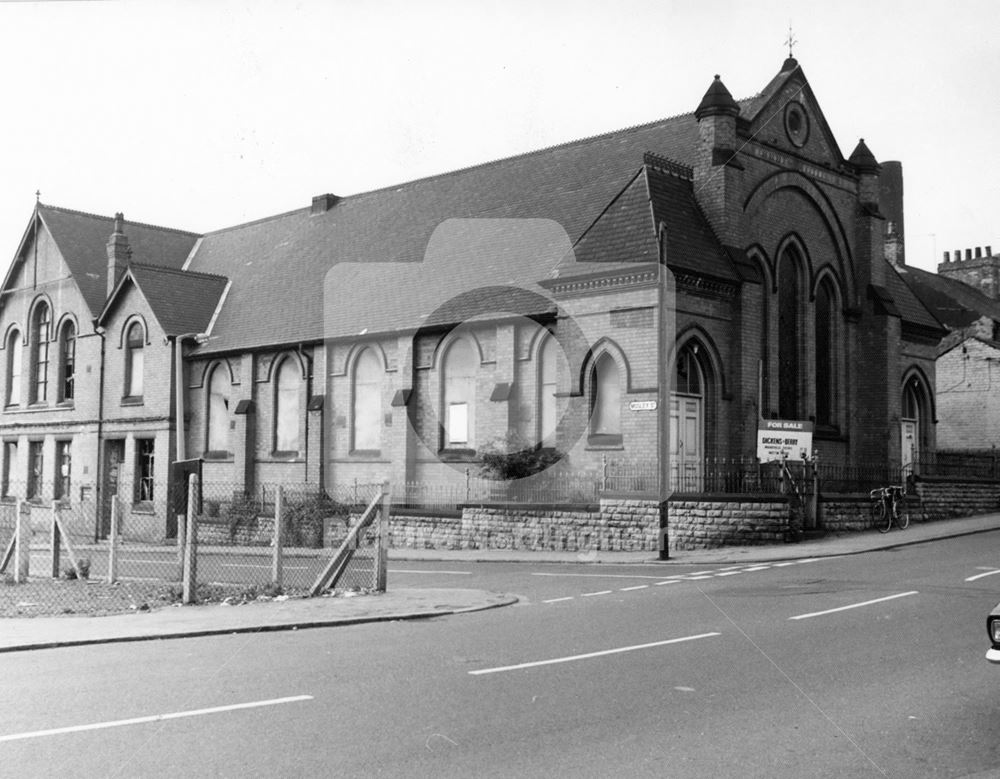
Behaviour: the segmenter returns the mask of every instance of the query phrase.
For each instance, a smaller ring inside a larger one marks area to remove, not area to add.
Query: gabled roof
[[[630,202],[625,219],[634,220],[635,191],[628,192],[648,150],[691,164],[697,147],[698,127],[691,113],[377,191],[342,198],[325,213],[311,216],[309,208],[206,235],[187,267],[237,279],[213,330],[213,342],[203,350],[227,350],[322,339],[325,312],[321,280],[338,263],[420,263],[436,228],[448,219],[504,219],[549,220],[562,227],[571,245],[578,244],[603,216],[615,218],[609,208],[623,193]],[[408,294],[415,300],[439,298],[461,288],[463,273],[485,278],[514,275],[517,281],[545,279],[554,268],[543,263],[526,268],[517,261],[509,268],[497,267],[494,274],[481,267],[481,260],[468,256],[454,259],[451,270],[433,283],[418,273],[406,272]],[[382,288],[355,288],[355,292],[393,321],[395,313],[385,308]],[[649,241],[641,237],[639,255],[617,254],[615,260],[648,261]],[[647,203],[642,206],[644,223],[655,240]],[[340,282],[360,284],[362,280],[345,273]],[[597,236],[580,244],[588,249],[597,243]]]
[[[219,276],[131,262],[107,301],[97,322],[103,325],[116,308],[123,295],[122,289],[133,284],[143,295],[166,336],[170,337],[190,333],[206,332],[224,296],[229,280]]]
[[[906,283],[941,323],[950,330],[959,330],[969,326],[984,316],[1000,322],[1000,302],[991,298],[980,291],[958,280],[906,265],[898,267],[899,273]]]
[[[37,215],[58,247],[92,315],[99,313],[104,306],[107,289],[107,261],[106,245],[114,227],[114,219],[38,203]],[[124,229],[135,260],[175,268],[181,267],[193,248],[199,236],[194,233],[136,223],[125,222]],[[26,246],[34,234],[34,216],[14,262],[23,260]]]

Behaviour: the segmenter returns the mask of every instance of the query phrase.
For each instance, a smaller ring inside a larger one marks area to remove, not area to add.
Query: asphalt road
[[[784,564],[727,566],[390,563],[390,586],[474,587],[515,592],[523,599],[516,607],[446,618],[316,630],[37,651],[4,657],[5,700],[0,719],[0,775],[7,776],[640,776],[717,777],[992,776],[1000,769],[1000,668],[986,664],[985,616],[1000,597],[1000,531],[881,552]]]

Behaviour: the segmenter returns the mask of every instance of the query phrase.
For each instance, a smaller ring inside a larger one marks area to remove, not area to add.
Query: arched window
[[[592,370],[591,383],[591,437],[602,439],[599,443],[621,443],[621,391],[618,367],[610,354],[604,352],[597,359]]]
[[[22,346],[21,335],[19,331],[13,330],[8,337],[6,346],[7,354],[6,389],[5,393],[7,406],[15,406],[20,404],[22,353]]]
[[[143,394],[144,359],[143,360],[145,336],[141,323],[135,322],[127,329],[126,342],[126,367],[125,397],[141,399]]]
[[[538,382],[538,441],[549,446],[554,446],[556,430],[559,420],[556,394],[558,390],[558,377],[561,370],[564,374],[568,369],[565,356],[560,345],[554,336],[547,336],[539,351]]]
[[[475,383],[477,362],[476,351],[468,339],[460,338],[453,342],[444,356],[442,369],[443,375],[443,391],[442,407],[444,423],[444,448],[475,448]]]
[[[352,396],[352,451],[379,451],[381,447],[382,419],[382,381],[384,374],[381,362],[373,348],[364,348],[355,362]]]
[[[215,366],[212,370],[208,385],[207,432],[207,439],[206,450],[216,456],[227,456],[231,454],[230,413],[231,384],[227,366],[221,363]]]
[[[815,319],[815,368],[816,424],[832,426],[837,424],[840,387],[840,374],[837,361],[838,325],[836,298],[830,279],[824,279],[817,290],[814,309]]]
[[[274,446],[275,453],[289,455],[298,455],[300,448],[299,421],[301,374],[299,367],[292,358],[286,358],[278,365],[275,383]]]
[[[799,419],[801,414],[801,393],[802,389],[800,365],[801,333],[801,292],[800,272],[797,254],[791,249],[786,249],[780,257],[778,271],[778,312],[779,324],[778,347],[778,369],[779,389],[778,408],[779,416],[784,419]]]
[[[71,321],[66,321],[61,330],[59,340],[59,377],[58,402],[68,402],[74,400],[75,382],[75,367],[76,333],[75,324]]]
[[[30,335],[32,370],[30,388],[30,403],[45,403],[47,399],[48,379],[49,345],[51,334],[51,313],[48,305],[43,302],[37,305],[33,314]]]

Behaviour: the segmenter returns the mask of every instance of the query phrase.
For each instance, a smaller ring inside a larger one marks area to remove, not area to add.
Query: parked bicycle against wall
[[[900,529],[906,529],[909,524],[910,518],[905,496],[906,492],[904,486],[892,485],[870,491],[872,503],[871,507],[873,522],[880,532],[885,533],[890,530],[894,521]]]

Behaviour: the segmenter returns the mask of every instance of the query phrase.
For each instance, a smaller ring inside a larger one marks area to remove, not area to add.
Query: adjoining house
[[[808,421],[822,463],[901,465],[914,435],[927,450],[935,447],[935,357],[943,327],[886,259],[887,213],[902,212],[864,140],[845,158],[798,61],[790,57],[760,93],[737,102],[717,75],[693,112],[355,196],[318,195],[303,209],[201,235],[107,219],[38,204],[3,287],[5,407],[0,419],[5,494],[98,502],[105,491],[128,495],[134,514],[154,505],[167,463],[179,455],[203,458],[205,478],[247,493],[274,482],[314,485],[317,490],[388,480],[407,501],[438,485],[461,488],[479,470],[485,451],[507,436],[562,455],[561,481],[607,475],[610,461],[628,478],[614,487],[653,495],[653,506],[669,493],[718,490],[716,463],[754,460],[760,419]],[[172,534],[168,510],[150,508],[156,533]],[[630,520],[648,537],[660,521],[655,512]],[[71,403],[58,393],[68,374],[74,387]]]

